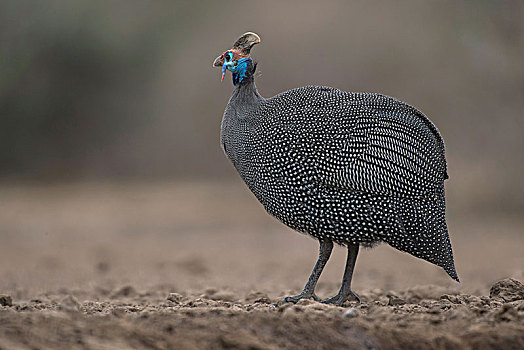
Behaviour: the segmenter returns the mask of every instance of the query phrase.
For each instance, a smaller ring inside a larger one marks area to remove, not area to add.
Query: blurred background
[[[33,276],[51,260],[46,284],[55,281],[57,266],[66,267],[67,255],[81,250],[85,239],[95,247],[86,259],[105,271],[116,264],[109,236],[122,243],[134,234],[152,242],[168,235],[178,247],[182,236],[213,235],[229,242],[224,248],[248,251],[254,242],[271,234],[249,236],[243,248],[226,248],[240,241],[232,238],[241,215],[242,231],[287,231],[267,215],[243,186],[219,147],[220,118],[233,88],[230,81],[220,82],[220,71],[212,66],[213,59],[231,46],[235,39],[246,31],[256,31],[263,40],[251,53],[259,63],[257,85],[261,94],[266,97],[302,85],[327,85],[350,91],[373,91],[393,96],[420,109],[438,126],[446,144],[450,179],[447,183],[448,215],[459,271],[470,270],[482,276],[481,267],[470,257],[500,253],[509,261],[491,276],[522,274],[524,243],[524,63],[524,1],[328,1],[216,1],[23,1],[5,0],[0,3],[0,236],[3,242],[4,289],[24,285],[23,276]],[[185,268],[209,271],[208,260],[197,261],[209,242],[203,239],[179,248],[191,253],[179,261],[177,257],[161,255]],[[307,246],[307,253],[296,250],[295,255],[304,257],[303,271],[309,271],[316,254],[316,243],[296,235],[276,235],[268,250],[282,243],[279,239]],[[485,242],[473,252],[471,242]],[[70,276],[86,277],[75,270]],[[297,278],[297,287],[307,275]],[[137,252],[144,241],[136,241]],[[333,281],[340,279],[336,270]]]

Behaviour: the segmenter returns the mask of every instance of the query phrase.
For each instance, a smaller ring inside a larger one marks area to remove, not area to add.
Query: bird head
[[[260,38],[256,33],[248,32],[238,38],[231,49],[226,51],[215,59],[213,66],[216,67],[222,67],[222,81],[227,70],[231,71],[233,75],[233,83],[235,86],[245,78],[248,67],[252,62],[250,55],[250,51],[253,46],[261,42]]]

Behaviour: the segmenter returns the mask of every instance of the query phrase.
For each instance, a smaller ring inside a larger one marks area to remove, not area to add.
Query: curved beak
[[[224,62],[224,58],[223,55],[221,55],[219,56],[215,59],[213,63],[213,67],[218,67],[223,66]]]

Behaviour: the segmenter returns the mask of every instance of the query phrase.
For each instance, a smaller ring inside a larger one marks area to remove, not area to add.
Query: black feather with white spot
[[[290,90],[266,99],[259,95],[253,81],[254,66],[248,76],[235,90],[225,111],[222,122],[221,142],[225,152],[247,185],[269,213],[293,229],[320,239],[328,239],[343,245],[352,244],[370,245],[385,242],[398,249],[440,266],[454,279],[458,281],[445,219],[444,181],[447,177],[444,145],[438,130],[426,116],[414,108],[393,98],[373,93],[351,93],[328,87],[310,86]]]

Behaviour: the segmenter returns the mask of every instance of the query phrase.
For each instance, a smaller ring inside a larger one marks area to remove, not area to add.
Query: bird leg
[[[327,303],[332,304],[341,305],[351,297],[355,299],[360,302],[359,297],[351,291],[351,284],[354,268],[356,261],[359,249],[359,244],[349,244],[348,249],[347,260],[345,270],[342,281],[341,287],[337,295],[329,298],[322,301],[322,303]]]
[[[312,298],[316,301],[321,301],[314,293],[317,282],[331,254],[333,247],[333,242],[329,240],[319,240],[320,244],[319,255],[318,259],[306,284],[302,292],[298,295],[284,298],[284,303],[290,302],[295,303],[302,299],[307,299]]]

